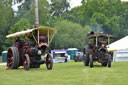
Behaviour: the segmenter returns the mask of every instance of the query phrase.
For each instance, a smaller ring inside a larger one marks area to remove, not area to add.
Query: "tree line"
[[[62,49],[73,48],[75,47],[81,50],[87,45],[87,41],[85,39],[86,34],[90,31],[92,30],[96,32],[102,31],[105,33],[111,34],[115,36],[114,41],[123,37],[127,35],[128,33],[128,2],[123,2],[120,0],[83,0],[81,1],[82,5],[71,9],[70,5],[68,0],[51,0],[50,3],[46,0],[38,0],[39,4],[39,19],[40,25],[49,26],[54,28],[57,29],[57,33],[54,38],[52,43],[51,44],[51,49]],[[33,0],[0,0],[0,48],[0,52],[7,49],[11,45],[9,40],[6,40],[5,36],[12,33],[23,30],[30,29],[34,27],[34,9]],[[13,4],[14,5],[19,3],[23,3],[19,6],[18,7],[18,11],[14,11],[12,8]]]

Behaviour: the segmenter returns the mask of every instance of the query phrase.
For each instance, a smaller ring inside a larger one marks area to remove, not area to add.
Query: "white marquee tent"
[[[114,51],[113,54],[113,61],[128,61],[128,36],[125,37],[120,39],[114,42],[108,46],[108,48],[109,46],[108,51]]]
[[[108,46],[108,51],[115,51],[120,50],[124,50],[128,49],[128,36],[125,37],[120,39],[114,42],[109,45]]]

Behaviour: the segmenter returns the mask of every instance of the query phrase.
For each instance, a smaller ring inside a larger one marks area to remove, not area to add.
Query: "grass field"
[[[82,62],[74,63],[76,62],[71,62],[67,63],[64,63],[54,64],[54,66],[53,70],[47,70],[44,64],[43,66],[42,64],[41,68],[35,69],[31,69],[28,71],[24,71],[22,68],[22,67],[16,70],[6,70],[5,66],[0,66],[0,85],[128,85],[128,62],[114,62],[112,63],[112,67],[110,68],[100,66],[98,63],[95,63],[95,64],[94,68],[90,68],[85,66],[84,67]]]

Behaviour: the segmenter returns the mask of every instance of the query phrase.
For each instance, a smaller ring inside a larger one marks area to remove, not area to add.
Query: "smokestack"
[[[35,11],[34,9],[35,17],[35,27],[38,27],[39,26],[39,22],[38,13],[38,0],[34,0],[34,5]]]

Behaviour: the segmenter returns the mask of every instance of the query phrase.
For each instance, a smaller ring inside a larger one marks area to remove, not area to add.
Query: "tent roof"
[[[40,27],[26,30],[24,31],[18,32],[11,34],[7,35],[6,38],[12,38],[21,36],[25,35],[28,36],[32,36],[32,32],[33,32],[39,29],[40,34],[47,35],[49,29],[49,35],[55,34],[56,33],[56,29],[50,27],[44,26],[40,26]]]
[[[108,51],[112,51],[121,50],[128,49],[128,36],[125,37],[120,39],[114,42],[109,45],[108,46]]]
[[[76,48],[69,48],[66,50],[79,50]]]

